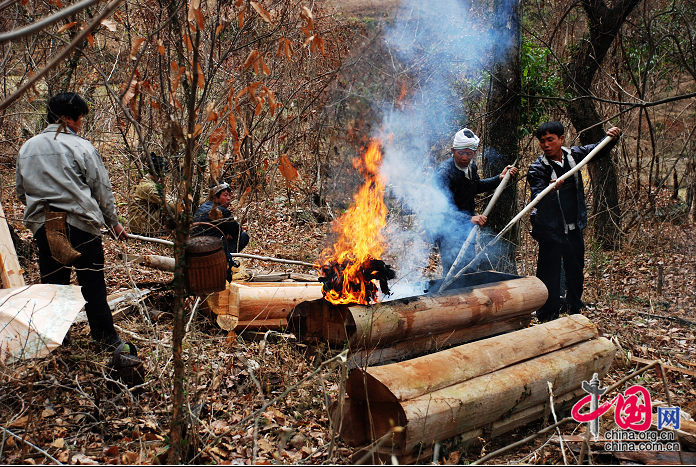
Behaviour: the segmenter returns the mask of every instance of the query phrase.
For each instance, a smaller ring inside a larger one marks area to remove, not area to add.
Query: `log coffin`
[[[547,381],[551,382],[558,404],[572,402],[579,393],[582,381],[591,379],[593,373],[606,374],[616,351],[613,344],[605,338],[598,338],[596,329],[585,317],[573,316],[541,325],[468,344],[408,361],[379,367],[352,370],[347,383],[348,399],[333,404],[332,415],[337,426],[342,426],[341,436],[351,445],[360,445],[373,441],[388,433],[393,423],[406,428],[393,436],[390,449],[403,455],[420,443],[429,444],[464,433],[472,437],[484,431],[498,434],[526,423],[542,415],[548,403]]]
[[[535,277],[522,277],[513,279],[443,292],[400,299],[367,306],[357,305],[332,305],[322,299],[299,304],[293,311],[288,322],[289,328],[299,339],[307,341],[326,341],[334,345],[344,345],[346,340],[354,354],[361,359],[361,364],[372,364],[390,358],[401,358],[524,327],[529,324],[532,311],[540,307],[546,301],[547,291],[542,282]]]
[[[299,303],[303,301],[316,299],[322,296],[321,290],[322,284],[317,282],[304,283],[282,282],[265,283],[261,282],[252,282],[248,283],[228,283],[225,291],[212,294],[207,300],[207,304],[217,316],[217,321],[221,328],[230,331],[236,328],[251,329],[268,329],[279,328],[287,326],[287,317],[291,310]]]

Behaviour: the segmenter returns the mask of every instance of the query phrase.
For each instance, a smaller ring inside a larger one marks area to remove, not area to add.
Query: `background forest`
[[[330,224],[349,206],[362,178],[351,162],[374,137],[382,142],[389,209],[385,261],[395,264],[402,280],[441,276],[438,255],[424,237],[418,213],[423,195],[407,189],[447,157],[453,132],[466,125],[483,137],[480,166],[485,174],[498,174],[504,165],[516,162],[522,176],[539,153],[533,131],[540,122],[555,118],[566,124],[568,145],[597,142],[611,125],[624,131],[612,157],[592,164],[585,174],[590,223],[586,231],[585,312],[621,349],[606,384],[619,380],[643,361],[659,358],[668,363],[671,397],[685,412],[695,413],[696,345],[696,36],[691,19],[696,17],[696,4],[691,0],[459,1],[273,0],[84,0],[68,15],[52,17],[67,6],[60,0],[5,0],[0,2],[2,91],[0,117],[1,200],[28,284],[40,280],[29,231],[21,224],[23,208],[14,194],[15,157],[22,143],[45,127],[46,98],[60,91],[78,91],[91,105],[82,134],[99,149],[111,176],[119,214],[127,224],[129,194],[144,175],[154,171],[147,154],[165,155],[171,168],[160,187],[162,197],[176,201],[169,213],[178,268],[172,275],[125,262],[122,254],[173,254],[167,247],[105,239],[109,292],[136,287],[152,289],[146,300],[122,310],[115,322],[146,358],[147,383],[130,390],[107,375],[108,356],[90,347],[87,326],[77,324],[73,342],[46,358],[0,367],[0,460],[9,463],[138,463],[167,462],[300,463],[356,463],[328,420],[327,405],[342,393],[346,370],[334,349],[305,347],[283,332],[229,338],[183,288],[183,249],[195,207],[205,200],[210,183],[228,181],[234,188],[233,208],[252,238],[247,252],[315,263],[334,237]],[[522,275],[535,275],[536,250],[527,218],[506,236],[507,267]],[[453,440],[442,447],[440,461],[470,461],[542,427],[536,423],[507,437],[465,447]],[[525,177],[520,176],[488,219],[492,231],[500,230],[530,199]],[[511,462],[546,462],[560,459],[559,447],[540,439],[506,455]],[[304,268],[245,259],[245,270],[312,272]],[[662,397],[662,379],[645,373],[642,382]]]

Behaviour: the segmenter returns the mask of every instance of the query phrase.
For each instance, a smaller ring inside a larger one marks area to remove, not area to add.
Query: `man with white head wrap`
[[[473,160],[481,139],[468,128],[463,128],[455,134],[451,150],[453,156],[441,163],[437,169],[437,176],[440,184],[451,196],[452,201],[458,210],[472,223],[482,226],[488,221],[485,215],[475,215],[475,196],[480,193],[494,190],[500,183],[502,179],[509,170],[512,176],[517,175],[518,169],[512,166],[508,166],[498,175],[484,179],[480,179],[476,164]],[[465,239],[469,229],[464,229],[457,238],[441,237],[435,240],[440,249],[444,272],[448,271],[457,255]]]

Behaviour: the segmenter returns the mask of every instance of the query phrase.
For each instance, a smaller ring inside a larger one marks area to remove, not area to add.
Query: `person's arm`
[[[471,176],[472,180],[476,185],[476,189],[475,193],[477,194],[493,190],[498,187],[502,179],[499,175],[495,175],[491,177],[483,179],[479,177],[476,164],[472,160],[471,165]]]
[[[614,138],[598,153],[594,156],[593,160],[603,158],[608,156],[616,145],[621,134],[620,128],[616,127],[612,127],[606,131],[606,136]],[[573,146],[571,149],[571,154],[575,161],[579,162],[591,152],[600,142],[582,146]]]

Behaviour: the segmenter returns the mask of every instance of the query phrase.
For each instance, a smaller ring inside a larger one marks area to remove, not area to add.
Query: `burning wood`
[[[368,256],[364,261],[357,266],[355,275],[346,275],[346,270],[355,264],[347,260],[340,263],[332,261],[322,266],[319,281],[323,283],[322,291],[327,300],[333,303],[341,303],[341,297],[365,297],[366,304],[378,301],[377,296],[378,288],[374,281],[379,282],[379,288],[384,296],[390,293],[387,281],[395,277],[395,271],[383,261]]]
[[[321,270],[324,298],[332,304],[367,304],[378,301],[378,281],[381,292],[386,295],[389,291],[387,280],[395,278],[395,272],[379,258],[384,250],[382,231],[386,224],[387,209],[384,200],[385,185],[379,174],[382,156],[378,141],[373,140],[361,159],[354,159],[354,165],[364,176],[365,182],[355,196],[353,205],[336,221],[333,228],[339,235],[338,239],[332,247],[322,252],[323,264]]]

